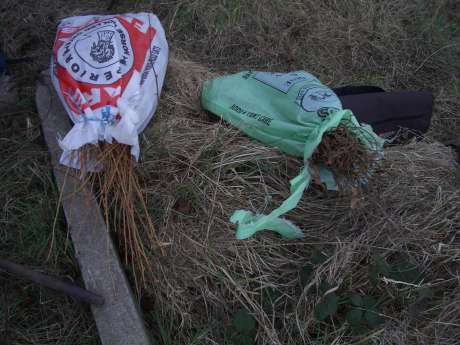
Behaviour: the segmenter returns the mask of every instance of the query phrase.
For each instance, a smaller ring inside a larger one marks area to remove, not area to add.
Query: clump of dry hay
[[[460,222],[460,191],[455,185],[455,171],[457,167],[450,150],[443,145],[426,140],[386,149],[385,157],[363,193],[358,208],[350,209],[350,196],[326,193],[312,188],[305,194],[300,205],[287,216],[303,228],[306,239],[288,242],[269,232],[241,242],[235,239],[235,229],[229,222],[229,217],[235,209],[244,207],[260,212],[268,212],[289,195],[288,181],[303,166],[301,161],[255,141],[223,122],[209,122],[197,103],[200,82],[214,76],[201,66],[179,59],[171,59],[166,80],[166,85],[154,124],[143,133],[144,147],[141,171],[148,184],[145,194],[156,203],[151,212],[157,222],[160,241],[167,243],[165,256],[152,258],[153,271],[144,296],[144,311],[148,316],[153,310],[175,327],[171,334],[173,343],[186,344],[199,332],[202,344],[224,343],[224,329],[230,322],[235,310],[245,306],[258,323],[256,340],[257,344],[302,344],[318,338],[326,343],[347,344],[353,339],[344,322],[344,312],[340,310],[334,323],[317,323],[313,316],[314,305],[322,298],[316,287],[325,281],[342,296],[352,292],[371,293],[385,300],[383,307],[386,323],[368,336],[368,343],[383,343],[432,343],[455,344],[458,331],[455,325],[460,322],[459,294],[453,257],[460,254],[459,247],[450,243],[453,232],[458,230]],[[368,279],[369,266],[375,254],[391,260],[402,253],[416,263],[425,276],[420,286],[434,289],[436,295],[416,314],[411,312],[413,306],[420,307],[415,297],[403,303],[396,298],[400,295],[414,296],[416,287],[381,280],[374,287]],[[306,265],[314,266],[313,278],[303,288],[299,282],[299,271]],[[327,252],[326,262],[314,264],[313,251]]]

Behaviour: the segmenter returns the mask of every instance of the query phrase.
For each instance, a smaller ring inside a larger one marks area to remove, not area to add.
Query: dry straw
[[[374,288],[369,280],[369,268],[375,254],[392,261],[402,253],[418,264],[424,275],[422,285],[439,289],[439,294],[418,317],[407,312],[409,305],[387,302],[382,310],[387,323],[372,333],[368,343],[397,343],[396,337],[404,337],[405,343],[436,342],[455,344],[457,334],[455,324],[459,323],[458,294],[453,267],[458,248],[452,244],[451,236],[460,223],[460,193],[455,184],[456,163],[450,149],[440,144],[425,140],[387,148],[383,159],[360,196],[360,201],[354,209],[350,207],[352,197],[346,194],[325,192],[313,186],[305,194],[298,207],[286,216],[301,226],[306,236],[302,241],[286,241],[271,233],[264,233],[245,241],[235,240],[235,228],[228,221],[234,209],[247,208],[260,212],[268,212],[289,195],[289,181],[303,165],[301,159],[287,156],[274,149],[250,139],[233,127],[214,119],[200,109],[199,101],[201,82],[216,75],[201,66],[186,60],[171,58],[165,87],[155,121],[143,134],[143,160],[138,169],[148,182],[144,190],[147,198],[156,200],[154,209],[160,241],[167,244],[164,257],[151,256],[153,271],[144,294],[145,299],[154,301],[153,308],[144,303],[146,314],[154,310],[160,318],[174,324],[173,343],[190,343],[193,336],[203,329],[202,343],[211,344],[222,343],[222,329],[229,324],[236,310],[245,306],[258,322],[257,344],[294,344],[311,343],[314,337],[321,336],[325,343],[346,344],[353,342],[344,326],[333,324],[321,334],[313,315],[314,306],[322,297],[315,289],[324,280],[340,295],[352,292],[371,293],[390,301],[403,292],[413,294],[406,285],[381,281]],[[316,265],[310,283],[303,289],[299,284],[299,273],[304,265],[313,264],[312,252],[320,250],[327,254],[327,260]],[[276,291],[276,297],[267,298],[267,291]]]

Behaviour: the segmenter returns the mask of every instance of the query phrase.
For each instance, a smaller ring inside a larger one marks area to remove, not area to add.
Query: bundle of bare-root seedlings
[[[148,212],[146,197],[143,193],[138,175],[135,170],[135,161],[130,151],[130,146],[115,142],[111,143],[101,142],[98,146],[92,145],[86,145],[78,151],[82,168],[84,185],[89,185],[96,196],[102,209],[108,229],[116,234],[116,240],[120,243],[124,264],[131,266],[137,293],[145,282],[147,273],[151,272],[151,261],[147,255],[146,244],[157,248],[161,252],[162,248],[156,234],[154,224]],[[96,168],[94,172],[84,168],[90,165]]]
[[[157,108],[168,61],[168,46],[162,25],[152,12],[69,17],[60,21],[53,50],[51,78],[54,86],[74,124],[72,128],[60,142],[62,153],[60,161],[63,165],[80,169],[84,174],[83,182],[91,185],[104,211],[107,226],[115,230],[124,250],[124,261],[132,266],[135,284],[139,292],[141,282],[145,282],[146,274],[150,267],[145,243],[157,243],[153,223],[147,212],[146,199],[142,193],[138,178],[134,170],[135,159],[139,154],[138,136],[152,118]],[[77,52],[75,46],[83,38],[96,42],[93,46],[85,45]],[[108,31],[107,25],[115,29]],[[126,44],[126,36],[130,38]],[[134,158],[131,151],[136,153]]]
[[[337,180],[341,189],[347,189],[350,185],[353,190],[359,189],[365,184],[369,175],[372,171],[379,156],[378,152],[370,148],[374,145],[366,145],[361,138],[357,135],[357,131],[365,131],[364,128],[355,126],[348,124],[341,124],[336,128],[323,134],[322,140],[311,158],[313,166],[323,165],[332,171]]]

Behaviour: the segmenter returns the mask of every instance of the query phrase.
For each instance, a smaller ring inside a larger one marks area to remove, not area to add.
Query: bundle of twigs
[[[122,257],[127,265],[131,266],[137,291],[139,292],[146,279],[146,275],[151,269],[151,262],[147,254],[145,243],[158,246],[161,251],[161,246],[156,235],[154,224],[149,215],[145,196],[142,191],[138,176],[134,168],[135,162],[130,152],[130,146],[114,142],[109,144],[104,142],[98,146],[88,145],[80,149],[81,164],[85,183],[90,184],[103,210],[107,227],[117,235],[117,239],[121,246]],[[90,164],[97,167],[97,171],[85,172],[85,167]]]
[[[338,179],[345,181],[354,185],[364,176],[368,174],[377,158],[377,153],[373,151],[358,138],[355,131],[360,129],[356,127],[352,129],[342,123],[335,129],[324,134],[321,142],[311,157],[311,161],[314,165],[318,165],[322,164],[331,170]]]

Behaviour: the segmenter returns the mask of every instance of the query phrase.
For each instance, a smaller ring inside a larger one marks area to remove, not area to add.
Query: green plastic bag
[[[311,179],[308,163],[311,156],[321,141],[324,133],[334,129],[340,124],[344,124],[354,129],[354,133],[372,150],[381,150],[383,142],[368,125],[361,126],[350,110],[343,110],[340,100],[331,89],[324,85],[310,73],[303,71],[287,73],[279,73],[244,71],[236,74],[215,78],[204,83],[201,99],[204,108],[221,117],[251,137],[291,155],[303,157],[305,165],[298,175],[290,181],[291,195],[276,209],[267,215],[253,213],[246,210],[237,210],[232,216],[230,221],[237,224],[237,239],[246,239],[261,230],[273,230],[287,238],[300,238],[304,235],[301,230],[291,222],[279,217],[296,207]],[[330,173],[326,183],[327,187],[333,189],[337,186]],[[365,130],[355,131],[362,126]]]

